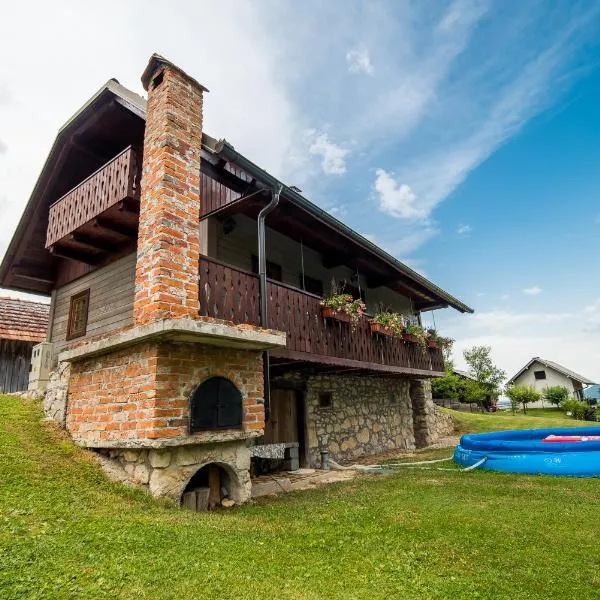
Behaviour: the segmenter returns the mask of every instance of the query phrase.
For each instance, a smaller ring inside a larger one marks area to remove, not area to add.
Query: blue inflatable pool
[[[530,430],[506,431],[478,434],[463,435],[454,453],[454,461],[468,468],[483,460],[479,468],[515,473],[534,474],[544,474],[579,477],[591,477],[600,476],[600,441],[593,440],[572,442],[543,442],[544,438],[551,435],[558,436],[600,436],[600,427],[539,429]]]

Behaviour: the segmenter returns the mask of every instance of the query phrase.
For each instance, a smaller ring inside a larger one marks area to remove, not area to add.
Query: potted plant
[[[446,349],[451,347],[454,341],[453,339],[448,337],[440,336],[435,329],[431,328],[426,331],[427,337],[427,346],[434,348]]]
[[[390,312],[381,312],[378,313],[370,319],[370,328],[372,333],[376,334],[401,337],[404,327],[404,317],[400,313]]]
[[[353,327],[357,324],[360,318],[364,313],[366,309],[364,302],[360,299],[355,299],[349,294],[335,294],[326,298],[321,301],[322,313],[323,317],[334,319],[339,321],[351,323]]]
[[[427,347],[427,341],[428,335],[424,328],[414,322],[405,326],[402,335],[402,337],[406,342],[418,344],[423,347]]]

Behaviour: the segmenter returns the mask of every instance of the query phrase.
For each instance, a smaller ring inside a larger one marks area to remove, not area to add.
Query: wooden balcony
[[[108,254],[136,237],[139,217],[139,170],[141,165],[133,148],[128,147],[50,206],[46,243],[46,247],[55,254],[93,264],[99,262]]]
[[[367,319],[363,318],[353,331],[349,324],[323,318],[321,313],[320,298],[288,285],[268,280],[268,319],[270,328],[283,331],[287,334],[287,349],[272,351],[273,364],[286,362],[311,363],[338,367],[342,370],[371,372],[376,371],[390,374],[421,375],[442,375],[444,370],[442,351],[435,348],[423,349],[419,346],[394,337],[373,335]],[[200,260],[200,310],[202,315],[238,323],[259,324],[259,281],[256,275],[203,256]]]

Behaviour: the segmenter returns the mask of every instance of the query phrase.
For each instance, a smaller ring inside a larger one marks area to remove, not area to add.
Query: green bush
[[[579,420],[585,420],[586,414],[590,407],[587,402],[581,401],[573,398],[569,398],[561,403],[561,408],[563,411],[571,413],[572,418]]]
[[[566,387],[560,386],[552,386],[545,389],[544,394],[544,398],[549,402],[554,405],[559,406],[564,402],[568,400],[569,396],[569,393]]]

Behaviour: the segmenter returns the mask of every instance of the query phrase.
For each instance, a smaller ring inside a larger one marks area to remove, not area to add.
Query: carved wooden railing
[[[128,199],[139,199],[139,189],[137,173],[138,169],[136,154],[132,147],[128,147],[115,157],[51,205],[49,211],[49,220],[47,234],[46,247],[49,247],[119,202]]]
[[[361,319],[354,329],[347,324],[323,318],[321,314],[320,297],[281,283],[269,280],[267,285],[268,299],[268,319],[270,328],[283,331],[287,334],[287,352],[297,358],[296,353],[311,355],[324,363],[342,364],[346,361],[362,362],[365,369],[408,371],[415,370],[441,373],[444,369],[442,351],[436,348],[423,349],[419,346],[394,337],[372,335],[367,318]],[[200,310],[202,315],[238,323],[259,324],[258,277],[254,274],[202,256],[200,262]]]

